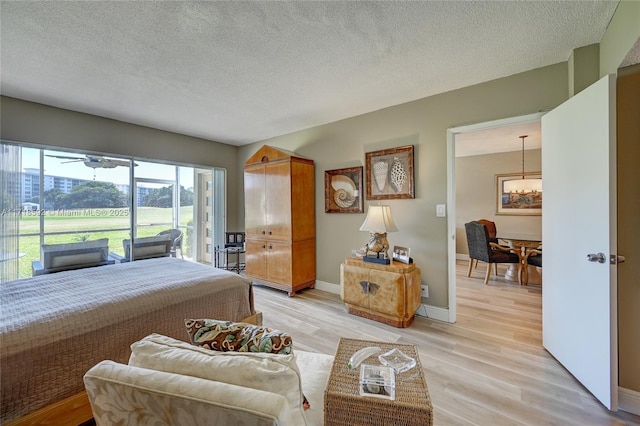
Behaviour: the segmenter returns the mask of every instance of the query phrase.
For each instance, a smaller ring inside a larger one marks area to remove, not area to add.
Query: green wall
[[[229,229],[239,229],[238,194],[242,189],[242,183],[238,181],[235,171],[238,161],[238,152],[236,147],[224,144],[96,116],[57,108],[3,96],[0,99],[1,123],[1,138],[5,140],[102,153],[116,154],[131,157],[156,160],[164,160],[174,163],[198,166],[220,167],[228,170],[227,224]]]
[[[634,0],[625,0],[620,2],[600,43],[600,76],[616,72],[629,52],[640,37],[640,1]]]
[[[537,112],[554,108],[568,98],[568,70],[565,62],[384,109],[344,120],[262,141],[239,149],[238,179],[242,179],[242,167],[247,158],[264,144],[291,150],[315,161],[316,172],[317,280],[339,285],[339,266],[353,249],[363,247],[368,235],[358,230],[364,219],[365,214],[329,214],[324,212],[324,170],[364,165],[365,153],[385,148],[407,145],[414,145],[416,199],[386,201],[390,206],[399,231],[388,235],[390,244],[410,247],[412,256],[422,271],[422,281],[430,286],[428,305],[444,308],[448,306],[447,237],[447,219],[435,216],[436,204],[447,203],[447,157],[446,132],[448,128]],[[365,199],[365,211],[370,202]]]

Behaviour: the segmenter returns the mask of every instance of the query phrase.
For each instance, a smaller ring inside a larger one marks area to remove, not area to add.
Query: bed
[[[151,333],[163,334],[182,340],[187,340],[183,319],[188,318],[212,318],[240,321],[256,317],[251,281],[231,272],[175,258],[164,257],[153,259],[62,272],[3,283],[0,287],[2,313],[0,317],[1,424],[84,391],[82,378],[85,372],[99,361],[109,359],[126,363],[130,354],[130,344]]]

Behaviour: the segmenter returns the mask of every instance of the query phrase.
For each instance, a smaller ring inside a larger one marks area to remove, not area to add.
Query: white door
[[[543,237],[543,346],[598,399],[610,410],[617,410],[617,287],[616,266],[609,263],[610,256],[616,254],[616,204],[615,75],[605,77],[542,117],[542,153],[543,199],[542,231]],[[603,263],[594,260],[600,252]],[[588,261],[589,253],[596,256]]]

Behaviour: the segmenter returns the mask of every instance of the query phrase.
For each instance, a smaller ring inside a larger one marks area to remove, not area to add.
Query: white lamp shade
[[[521,193],[542,192],[542,179],[516,179],[512,180],[504,181],[504,191],[508,193]]]
[[[399,231],[395,224],[391,215],[390,205],[381,205],[379,206],[369,206],[365,220],[360,228],[361,231],[367,231],[375,233],[382,233]]]

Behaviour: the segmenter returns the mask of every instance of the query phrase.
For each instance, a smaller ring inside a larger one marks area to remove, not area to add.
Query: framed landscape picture
[[[346,168],[325,171],[325,213],[363,213],[363,195],[362,191],[363,173],[363,166],[358,167]]]
[[[367,199],[373,200],[414,198],[414,148],[413,145],[388,149],[366,153],[366,177]]]
[[[542,203],[543,191],[534,191],[525,193],[517,192],[509,192],[505,190],[505,186],[506,182],[514,180],[519,180],[523,178],[522,173],[513,173],[509,174],[500,174],[496,175],[496,191],[497,195],[496,200],[497,205],[496,210],[496,214],[501,215],[542,215]],[[524,175],[525,179],[541,179],[541,172],[531,172]]]

